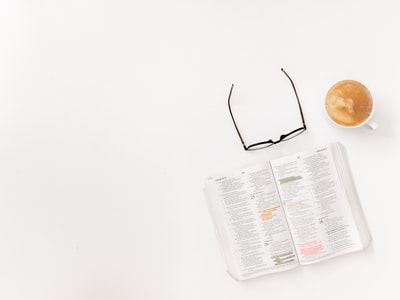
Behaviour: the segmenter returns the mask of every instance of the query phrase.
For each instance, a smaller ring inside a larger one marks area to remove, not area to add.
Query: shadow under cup
[[[369,122],[374,110],[374,101],[370,92],[362,83],[354,80],[343,80],[333,85],[329,90],[325,98],[325,110],[330,120],[334,122],[337,125],[347,128],[354,128],[366,125],[372,129],[376,129],[377,123]]]

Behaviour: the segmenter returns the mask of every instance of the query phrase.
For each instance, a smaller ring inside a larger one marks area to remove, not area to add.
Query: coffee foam
[[[345,80],[335,84],[335,85],[331,87],[326,96],[325,101],[325,108],[330,118],[339,125],[348,126],[356,126],[361,124],[367,120],[371,114],[373,109],[373,100],[371,95],[367,88],[362,84],[353,80]]]

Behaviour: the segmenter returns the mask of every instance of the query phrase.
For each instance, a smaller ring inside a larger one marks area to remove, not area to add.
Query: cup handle
[[[379,124],[373,121],[369,121],[365,124],[365,128],[366,127],[369,129],[374,130],[378,128],[379,126]]]

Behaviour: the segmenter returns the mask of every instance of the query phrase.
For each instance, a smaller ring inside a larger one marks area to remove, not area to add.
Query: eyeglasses
[[[234,86],[233,83],[229,93],[228,102],[228,106],[231,117],[236,130],[242,144],[244,148],[244,150],[248,151],[252,150],[256,150],[269,147],[273,145],[293,138],[302,133],[306,130],[306,126],[300,102],[294,83],[290,77],[282,67],[281,70],[286,76],[289,80],[293,88],[296,98],[301,117],[302,122],[303,126],[296,129],[286,134],[282,134],[278,140],[274,141],[271,139],[253,144],[247,146],[239,130],[233,115],[230,103],[232,93]]]

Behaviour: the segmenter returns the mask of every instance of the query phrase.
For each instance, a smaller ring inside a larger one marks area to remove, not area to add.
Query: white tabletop
[[[398,299],[400,205],[398,189],[400,109],[399,6],[396,1],[229,1],[22,1],[2,0],[0,7],[0,299],[75,299],[263,299]],[[204,179],[208,176],[334,141],[341,141],[347,148],[354,177],[374,241],[366,251],[337,258],[321,263],[244,282],[235,282],[225,271],[203,195]],[[342,79],[359,80],[369,88],[377,104],[373,118],[381,125],[375,132],[364,128],[349,130],[336,127],[327,120],[323,108],[324,97],[330,86]],[[227,99],[230,86],[235,83],[232,105],[248,139],[271,138],[280,134],[294,119],[288,111],[296,102],[287,80],[280,70],[283,66],[295,82],[303,108],[308,130],[293,140],[251,153],[242,149],[228,112]]]

